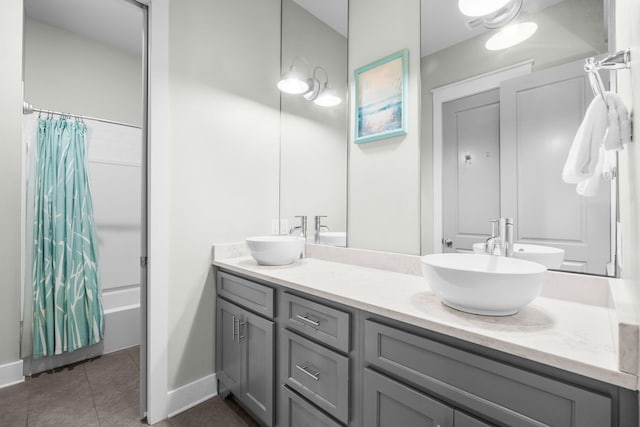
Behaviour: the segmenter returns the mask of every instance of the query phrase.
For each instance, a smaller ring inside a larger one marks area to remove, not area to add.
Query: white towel
[[[580,196],[589,197],[593,197],[597,195],[602,179],[602,173],[605,156],[605,152],[602,146],[600,144],[599,149],[599,153],[597,157],[597,161],[596,165],[594,169],[594,174],[590,177],[579,182],[576,187],[576,191]]]
[[[586,112],[583,120],[577,132],[571,147],[565,164],[562,173],[564,182],[572,184],[576,184],[589,178],[595,174],[595,169],[599,159],[599,147],[603,143],[607,128],[607,108],[601,97],[598,96],[593,99]]]
[[[604,146],[605,150],[621,150],[625,144],[631,141],[631,124],[628,110],[621,97],[617,93],[606,92],[606,99],[609,107],[608,114],[608,123],[606,136],[604,140]]]

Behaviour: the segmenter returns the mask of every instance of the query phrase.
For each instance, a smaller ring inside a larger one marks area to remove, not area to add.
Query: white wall
[[[21,160],[22,66],[22,35],[23,5],[21,0],[8,0],[2,2],[0,8],[0,52],[2,52],[2,65],[0,69],[0,126],[0,188],[0,198],[2,205],[0,212],[0,284],[0,359],[0,378],[4,378],[2,366],[19,360],[19,310],[21,274],[20,260],[21,246],[21,183],[22,179]],[[21,373],[21,367],[16,371]]]
[[[348,243],[350,247],[414,254],[419,254],[420,250],[420,0],[389,1],[381,0],[349,0],[349,74],[351,95],[354,93],[353,72],[358,68],[405,48],[409,48],[409,84],[407,120],[408,126],[406,135],[357,145],[353,143],[353,118],[349,139],[348,202]],[[354,115],[354,100],[352,96],[350,112]]]
[[[531,39],[516,47],[501,51],[489,51],[483,46],[492,33],[484,34],[422,58],[422,101],[421,194],[422,254],[433,253],[433,143],[433,97],[431,91],[436,88],[525,61],[533,59],[533,71],[536,71],[606,52],[607,48],[604,35],[602,0],[566,0],[556,5],[532,15],[531,19],[539,25],[538,31]]]
[[[142,58],[70,32],[35,20],[27,18],[25,22],[25,100],[36,107],[113,120],[140,126],[142,122]]]
[[[250,235],[271,233],[271,220],[278,215],[279,94],[276,86],[280,73],[280,0],[249,1],[199,0],[170,2],[171,185],[170,280],[169,286],[168,377],[169,389],[175,389],[214,372],[214,316],[215,294],[210,255],[211,243],[239,241]]]
[[[305,99],[300,95],[281,93],[281,144],[280,217],[288,219],[289,226],[296,225],[300,222],[293,216],[308,215],[308,236],[312,236],[314,228],[313,215],[327,215],[323,222],[334,231],[346,231],[347,117],[347,39],[291,0],[287,0],[283,2],[282,49],[282,69],[288,70],[295,57],[304,57],[312,66],[322,66],[327,70],[330,85],[342,98],[343,102],[336,107],[321,107]],[[305,72],[304,64],[298,60],[294,64]],[[319,80],[324,83],[324,74],[320,71]],[[289,229],[279,231],[285,234]]]

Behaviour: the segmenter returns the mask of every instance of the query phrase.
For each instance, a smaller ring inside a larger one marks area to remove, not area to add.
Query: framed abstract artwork
[[[355,69],[355,134],[354,143],[358,144],[395,136],[406,134],[406,121],[408,82],[408,49],[404,49],[365,66]]]

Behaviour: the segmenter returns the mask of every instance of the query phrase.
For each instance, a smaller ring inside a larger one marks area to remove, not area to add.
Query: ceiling
[[[140,56],[142,49],[142,9],[124,0],[25,0],[26,15],[34,19],[104,43],[113,47]],[[485,28],[481,26],[471,29],[467,23],[472,19],[461,14],[458,9],[456,0],[421,0],[421,45],[421,56],[425,56],[486,32]],[[348,26],[348,0],[293,0],[298,4],[317,17],[346,38]],[[531,14],[564,0],[524,0],[523,12]]]
[[[142,39],[143,17],[141,8],[124,0],[25,0],[26,15],[36,20],[56,27],[65,29],[76,34],[96,40],[117,49],[122,50],[134,55],[142,55]]]
[[[302,7],[345,37],[347,37],[348,19],[348,0],[295,0],[293,1]]]
[[[466,24],[473,19],[462,14],[458,8],[458,0],[421,0],[421,56],[425,56],[479,35],[489,30],[480,25],[472,29]],[[524,0],[522,13],[532,14],[552,5],[559,3],[564,0]]]

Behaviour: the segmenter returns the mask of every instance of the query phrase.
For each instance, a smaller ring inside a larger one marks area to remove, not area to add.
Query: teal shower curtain
[[[33,237],[33,357],[37,358],[61,353],[97,343],[103,339],[104,323],[98,269],[98,246],[89,181],[85,138],[87,129],[83,122],[66,117],[59,119],[38,119],[37,144],[34,176],[35,182]]]

